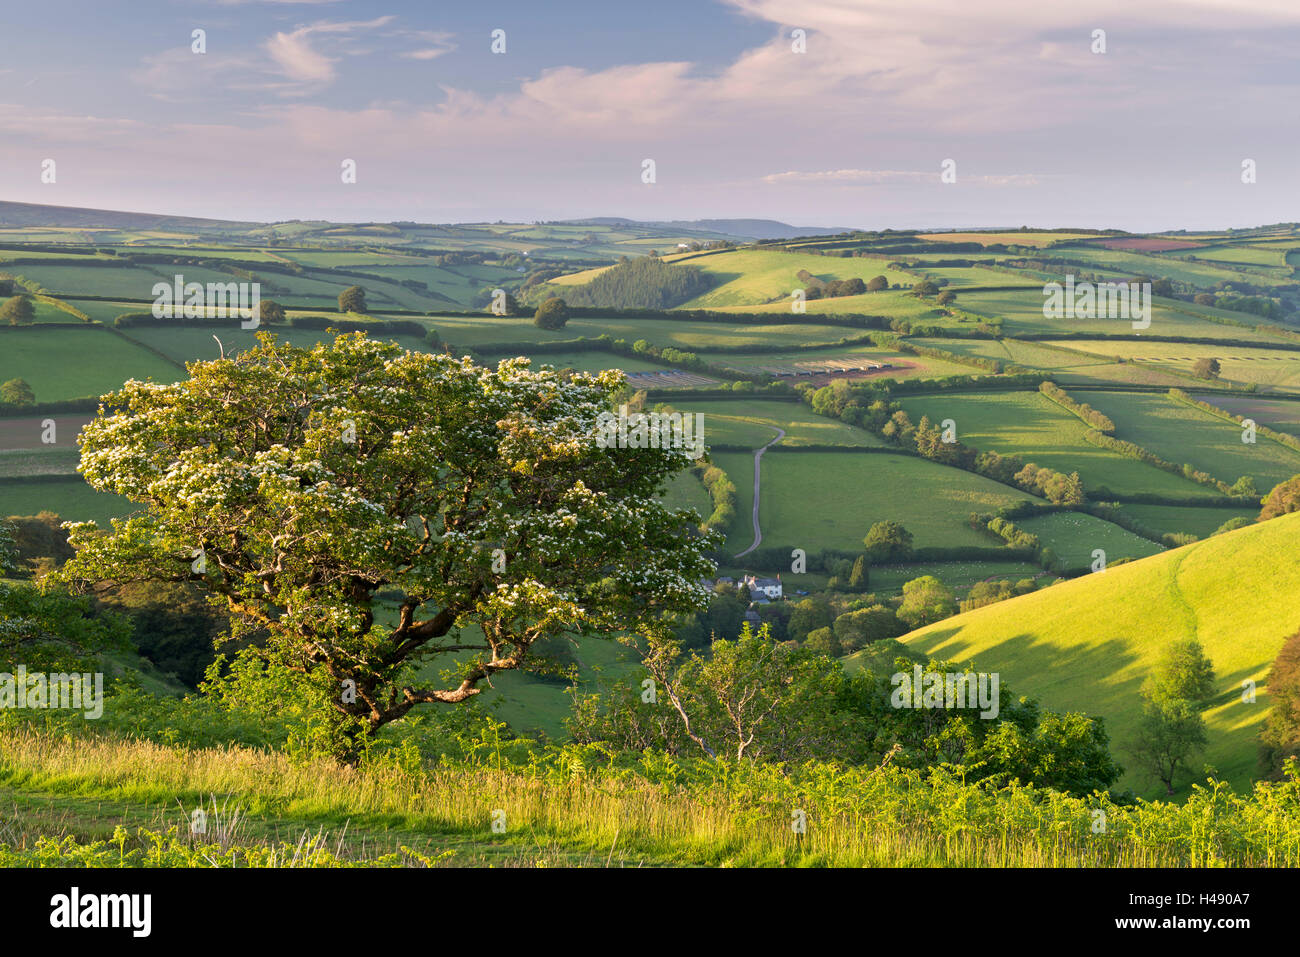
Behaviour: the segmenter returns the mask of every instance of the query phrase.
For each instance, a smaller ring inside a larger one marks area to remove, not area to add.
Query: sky
[[[1300,2],[1296,0],[719,0],[460,2],[437,0],[5,0],[0,6],[0,200],[246,220],[482,222],[621,216],[637,219],[768,218],[806,227],[956,228],[977,226],[1110,227],[1140,231],[1242,227],[1300,219]],[[504,31],[504,52],[493,52],[493,31]],[[343,181],[346,160],[355,163],[355,182]],[[1245,162],[1254,163],[1254,182],[1242,182]]]

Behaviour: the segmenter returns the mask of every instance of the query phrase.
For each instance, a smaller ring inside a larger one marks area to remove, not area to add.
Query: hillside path
[[[785,437],[786,433],[783,429],[775,426],[768,426],[778,433],[770,442],[754,451],[754,479],[752,521],[754,536],[753,542],[748,548],[733,557],[740,558],[758,548],[762,540],[759,518],[761,471],[761,457],[765,451]]]

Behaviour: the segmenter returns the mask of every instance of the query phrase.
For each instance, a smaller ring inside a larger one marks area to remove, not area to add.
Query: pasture
[[[1084,437],[1090,426],[1037,391],[987,394],[958,394],[903,397],[903,406],[916,425],[924,414],[936,425],[949,418],[955,421],[957,440],[980,450],[1021,456],[1025,461],[1066,473],[1077,471],[1088,490],[1104,487],[1119,494],[1164,493],[1184,497],[1210,493],[1202,486],[1139,461],[1089,443]]]
[[[971,511],[991,512],[1004,505],[1030,498],[1024,493],[969,472],[943,466],[913,456],[840,452],[768,452],[763,456],[760,513],[764,546],[800,547],[811,553],[825,549],[861,550],[863,538],[875,522],[900,521],[915,537],[915,547],[991,546],[990,538],[971,529],[965,520]],[[733,476],[739,490],[742,483]]]
[[[44,328],[40,326],[0,329],[0,381],[21,377],[27,380],[39,402],[98,396],[119,387],[128,378],[149,379],[160,382],[172,382],[185,376],[182,369],[104,328],[87,325],[80,328]]]
[[[1088,403],[1111,418],[1116,425],[1116,437],[1135,442],[1167,460],[1178,464],[1187,463],[1230,484],[1243,475],[1252,476],[1262,494],[1276,484],[1300,472],[1300,453],[1262,436],[1257,436],[1254,444],[1242,443],[1243,429],[1236,424],[1179,402],[1164,394],[1088,392],[1075,394],[1075,398]]]
[[[1057,512],[1052,514],[1014,519],[1017,526],[1038,537],[1042,544],[1055,552],[1066,570],[1088,570],[1095,560],[1094,551],[1099,549],[1105,552],[1105,558],[1108,563],[1127,558],[1140,558],[1159,553],[1165,550],[1162,546],[1139,536],[1119,526],[1086,513],[1076,512]]]

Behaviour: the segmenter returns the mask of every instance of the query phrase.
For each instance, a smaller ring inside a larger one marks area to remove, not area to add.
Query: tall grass
[[[1197,788],[1185,804],[1145,802],[1119,807],[1102,794],[1085,800],[1031,787],[966,784],[958,770],[846,769],[823,765],[786,768],[680,760],[661,755],[613,755],[595,746],[531,749],[523,759],[483,750],[429,766],[405,760],[359,769],[240,747],[190,749],[108,737],[77,738],[24,727],[0,731],[0,787],[117,802],[197,807],[215,800],[238,814],[246,841],[254,822],[349,830],[333,852],[318,838],[296,856],[309,863],[338,864],[357,857],[357,843],[384,833],[413,832],[456,852],[444,859],[454,863],[489,848],[512,849],[525,864],[535,855],[560,863],[732,866],[1300,866],[1300,774],[1242,797],[1220,782]],[[291,846],[254,845],[239,864],[283,864],[295,858]],[[230,862],[231,845],[216,853],[177,855],[171,864],[202,866]],[[389,864],[431,860],[408,850],[370,860]],[[12,835],[0,837],[0,859],[22,860]],[[142,831],[143,845],[165,846],[165,836]],[[87,853],[83,845],[65,840],[67,856]],[[806,814],[806,832],[795,833],[796,810]],[[504,833],[494,833],[490,824],[504,812]],[[27,835],[28,857],[37,853],[35,835]],[[46,840],[40,854],[57,854]]]

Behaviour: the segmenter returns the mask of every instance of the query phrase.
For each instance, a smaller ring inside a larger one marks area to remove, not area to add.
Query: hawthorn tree
[[[263,630],[269,637],[257,651],[268,672],[289,678],[328,721],[328,740],[339,757],[355,762],[373,733],[421,704],[466,702],[496,673],[522,667],[534,642],[562,635],[656,634],[669,614],[703,610],[710,596],[702,581],[715,570],[704,553],[718,544],[717,535],[698,535],[690,512],[669,509],[658,495],[668,477],[693,463],[688,448],[598,448],[594,425],[623,385],[621,372],[561,374],[512,358],[492,369],[446,355],[413,353],[355,332],[304,350],[259,333],[260,346],[231,358],[190,364],[190,379],[169,386],[131,381],[111,395],[82,434],[81,470],[92,487],[124,496],[144,507],[106,531],[89,522],[69,525],[75,555],[61,573],[69,581],[107,586],[138,580],[194,581],[226,601],[238,635]],[[417,669],[440,656],[458,656],[441,680],[416,680]]]

